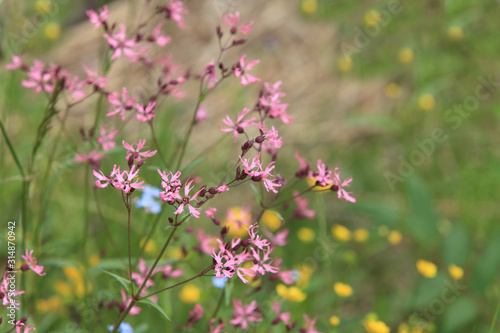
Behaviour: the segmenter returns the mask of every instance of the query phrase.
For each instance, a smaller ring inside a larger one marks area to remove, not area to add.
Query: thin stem
[[[156,134],[154,128],[152,121],[150,121],[148,122],[152,133],[152,137],[157,150],[164,165],[164,166],[168,168],[168,165],[166,161],[165,157],[157,140]]]
[[[225,289],[223,289],[218,301],[215,309],[213,314],[211,318],[212,318],[216,319],[216,317],[221,306],[225,295]]]
[[[139,300],[145,299],[160,293],[167,290],[174,288],[180,285],[184,284],[197,278],[205,276],[204,274],[212,269],[212,265],[211,265],[206,268],[200,273],[190,278],[173,285],[170,286],[159,290],[145,296],[139,297]]]
[[[18,168],[20,173],[23,178],[25,177],[25,173],[23,168],[21,164],[13,146],[10,140],[4,127],[3,123],[0,118],[0,127],[3,136]]]
[[[94,187],[93,191],[95,204],[96,204],[96,209],[99,216],[100,217],[106,233],[113,248],[118,256],[120,255],[120,251],[119,251],[117,246],[108,227],[106,220],[103,215],[102,212],[100,204],[97,197],[97,187]]]
[[[133,296],[134,292],[134,286],[132,276],[131,252],[131,226],[130,228],[131,220],[131,201],[128,199],[131,198],[127,195],[126,199],[127,217],[127,221],[128,241],[128,252],[129,270],[129,274],[131,285],[131,293]]]
[[[499,304],[497,306],[493,320],[491,324],[490,331],[490,333],[493,333],[493,331],[496,321],[498,315],[500,311],[500,301]]]

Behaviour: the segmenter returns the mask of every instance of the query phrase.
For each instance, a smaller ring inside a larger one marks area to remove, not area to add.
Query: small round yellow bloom
[[[309,243],[313,241],[315,238],[315,233],[312,229],[303,227],[298,230],[297,235],[299,239],[300,240],[305,243]]]
[[[298,273],[297,285],[301,288],[306,288],[309,284],[311,276],[312,276],[313,270],[310,266],[304,264],[297,267]]]
[[[202,290],[195,285],[193,284],[186,284],[181,290],[179,294],[179,297],[182,302],[191,304],[196,302],[199,301],[200,295]]]
[[[338,241],[345,242],[349,241],[351,238],[351,233],[349,229],[348,229],[344,226],[337,224],[335,224],[332,228],[332,233],[333,235]]]
[[[404,64],[408,64],[412,62],[414,59],[414,53],[412,49],[407,47],[403,47],[405,48],[401,48],[398,53],[398,58],[400,62]]]
[[[34,4],[34,8],[37,12],[42,13],[47,13],[52,10],[52,5],[51,1],[47,0],[36,0]]]
[[[353,66],[353,61],[351,57],[347,56],[343,55],[345,56],[341,56],[338,60],[338,69],[343,72],[347,72],[351,70]]]
[[[380,18],[380,13],[376,10],[371,10],[367,12],[366,12],[364,16],[364,21],[367,26],[373,26],[377,25],[380,21],[381,17]]]
[[[331,316],[329,319],[330,324],[333,326],[338,326],[340,324],[340,320],[338,316]]]
[[[52,22],[50,23],[48,23],[44,28],[44,35],[47,39],[51,40],[55,40],[56,39],[60,36],[61,32],[61,28],[60,28],[59,24]]]
[[[69,296],[71,293],[71,287],[68,283],[61,281],[56,281],[54,284],[54,288],[57,293],[63,296]]]
[[[89,259],[89,266],[94,267],[98,265],[100,263],[101,259],[99,256],[94,254],[95,255],[91,255]]]
[[[360,229],[356,229],[353,233],[353,237],[356,242],[360,242],[361,243],[366,241],[369,237],[369,232],[367,229],[363,228],[358,228]]]
[[[437,272],[437,267],[434,263],[424,260],[418,260],[416,264],[417,269],[421,275],[427,278],[433,278],[436,276]]]
[[[270,210],[266,210],[263,214],[260,221],[270,230],[274,232],[280,228],[282,224],[282,220],[281,216],[274,211]]]
[[[283,284],[279,284],[276,286],[276,290],[279,296],[280,296],[286,300],[296,302],[301,302],[305,300],[307,296],[306,294],[302,292],[302,290],[295,286],[287,287],[287,286]]]
[[[371,319],[364,322],[364,326],[367,333],[389,333],[390,329],[384,322],[376,320]]]
[[[418,99],[418,104],[421,109],[425,111],[429,111],[433,109],[434,108],[436,103],[434,97],[430,94],[427,93],[420,95]]]
[[[333,287],[334,290],[337,295],[344,298],[348,297],[352,295],[353,291],[352,287],[350,285],[339,282],[336,282]]]
[[[450,26],[447,31],[448,38],[453,41],[460,41],[463,37],[463,31],[460,27],[456,26]]]
[[[148,254],[155,254],[157,251],[157,247],[155,243],[152,239],[149,239],[145,245],[146,239],[146,237],[143,237],[140,242],[140,246],[141,248],[144,247],[144,252]]]
[[[464,272],[462,268],[453,264],[451,264],[450,266],[449,264],[448,270],[450,275],[453,279],[458,280],[463,278]]]
[[[398,327],[398,333],[409,333],[410,331],[409,332],[409,327],[407,323],[401,323]]]
[[[386,85],[385,90],[385,94],[388,98],[395,99],[400,97],[402,92],[402,90],[400,86],[398,84],[394,83],[390,83]]]
[[[311,14],[317,11],[318,7],[318,3],[317,0],[302,0],[301,4],[301,8],[303,12],[307,14]]]
[[[61,310],[62,304],[62,299],[57,296],[53,296],[48,299],[41,299],[37,300],[36,305],[38,311],[42,313],[53,312],[57,312]]]
[[[401,243],[402,239],[402,235],[399,231],[393,230],[392,232],[391,230],[387,236],[387,238],[388,240],[391,245],[397,245]]]

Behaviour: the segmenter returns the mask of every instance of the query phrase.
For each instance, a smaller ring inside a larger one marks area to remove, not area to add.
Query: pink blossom
[[[214,88],[218,81],[215,69],[215,62],[213,59],[212,61],[208,63],[205,69],[205,74],[208,76],[207,89],[210,90]]]
[[[25,291],[19,291],[10,289],[9,286],[11,281],[17,279],[14,275],[4,272],[4,275],[0,285],[0,295],[3,295],[2,299],[2,305],[5,306],[12,304],[15,309],[18,310],[21,303],[17,300],[16,296],[20,295],[25,293]]]
[[[190,203],[191,201],[195,201],[197,203],[196,199],[201,192],[203,188],[196,192],[193,196],[189,196],[190,191],[194,188],[194,184],[192,187],[191,184],[192,184],[194,180],[192,180],[184,184],[184,197],[180,196],[177,192],[177,195],[176,199],[180,200],[180,204],[176,211],[175,210],[174,214],[179,214],[183,212],[185,206],[187,206],[189,213],[196,218],[200,218],[199,217],[201,213],[198,211],[202,208],[197,208],[193,207]]]
[[[87,78],[86,83],[90,85],[93,85],[99,89],[104,89],[107,85],[108,78],[104,76],[99,76],[97,72],[93,67],[89,67],[84,65],[83,68],[86,74],[87,74]]]
[[[109,17],[107,5],[104,5],[99,11],[99,13],[97,13],[93,10],[87,10],[86,13],[89,18],[89,21],[93,24],[95,29],[99,28],[102,25],[106,25],[106,21]]]
[[[97,137],[97,142],[101,144],[103,150],[106,152],[116,147],[116,143],[113,139],[118,133],[117,129],[113,130],[108,133],[106,131],[104,126],[100,126],[100,135],[101,136]]]
[[[269,259],[270,261],[269,255],[272,251],[272,249],[268,248],[265,250],[259,251],[252,247],[253,248],[250,248],[254,259],[253,262],[253,266],[251,270],[262,275],[266,275],[266,272],[272,273],[276,273],[280,270],[277,266],[273,266],[271,265],[272,261],[268,263],[266,263]],[[262,259],[261,257],[261,253],[263,253]]]
[[[309,219],[313,219],[315,216],[315,212],[316,211],[307,209],[309,202],[309,200],[305,198],[300,197],[298,192],[299,191],[295,190],[293,192],[294,200],[297,206],[293,214],[294,217],[301,218],[305,217]]]
[[[334,170],[334,178],[335,184],[338,188],[337,192],[338,194],[338,198],[341,199],[343,198],[348,201],[353,203],[357,202],[355,201],[357,200],[349,195],[353,192],[348,192],[343,188],[351,185],[349,185],[352,181],[352,177],[350,177],[345,180],[341,183],[340,176],[340,171],[338,167],[337,166]],[[334,189],[333,187],[332,190]]]
[[[179,28],[184,28],[186,27],[186,23],[184,21],[183,15],[184,15],[190,12],[187,9],[184,5],[182,1],[174,1],[170,0],[170,4],[166,9],[166,14],[167,18],[171,19],[176,23]]]
[[[5,65],[5,68],[8,70],[13,70],[22,69],[26,67],[28,67],[22,63],[22,62],[26,56],[24,55],[20,56],[14,55],[12,57],[12,63]]]
[[[262,236],[257,235],[258,229],[258,223],[253,224],[247,228],[250,238],[250,242],[257,247],[262,250],[264,250],[264,248],[268,249],[270,245],[269,241],[266,239],[262,238]]]
[[[217,192],[220,193],[222,193],[226,191],[229,191],[229,187],[225,184],[220,185],[217,189]]]
[[[163,47],[170,43],[172,38],[168,36],[161,35],[161,29],[163,24],[161,21],[155,28],[152,32],[152,36],[148,38],[149,41],[154,42],[161,47]]]
[[[240,59],[237,65],[235,66],[234,73],[236,77],[241,77],[241,84],[246,86],[250,83],[258,82],[262,80],[245,72],[251,70],[252,70],[253,67],[261,61],[257,60],[253,60],[246,64],[245,63],[246,54],[243,54]]]
[[[287,238],[289,233],[289,229],[285,229],[275,234],[273,234],[269,231],[265,229],[263,229],[263,230],[267,237],[270,241],[272,247],[277,246],[285,246],[287,243]]]
[[[273,125],[271,129],[267,130],[264,122],[260,123],[259,121],[259,123],[255,125],[257,126],[266,140],[266,141],[273,149],[277,149],[281,148],[282,144],[282,137],[277,138],[279,136],[278,132]]]
[[[259,99],[259,109],[264,110],[268,114],[270,118],[279,118],[286,124],[291,124],[294,118],[289,115],[286,111],[288,104],[281,102],[281,98],[285,96],[286,94],[280,91],[281,81],[278,81],[272,85],[269,83],[264,83],[264,89],[262,95]]]
[[[145,280],[150,268],[146,266],[146,264],[143,258],[139,258],[138,269],[139,267],[139,272],[132,272],[131,278],[135,281],[138,286],[142,286],[145,281],[145,285],[144,289],[154,286],[154,282],[151,279]]]
[[[149,121],[155,117],[154,109],[156,104],[156,102],[149,102],[147,106],[145,107],[141,104],[135,104],[135,109],[136,107],[137,112],[136,116],[139,121],[145,122]]]
[[[299,156],[298,151],[296,151],[295,154],[295,158],[298,160],[299,164],[299,170],[294,175],[300,179],[301,179],[309,175],[310,169],[310,163],[307,163],[305,159]]]
[[[188,328],[192,327],[193,324],[197,322],[203,317],[204,311],[201,305],[199,304],[195,304],[194,307],[193,311],[189,311],[189,316],[187,326]]]
[[[119,31],[111,36],[107,34],[103,35],[114,52],[111,58],[113,60],[119,58],[122,54],[126,57],[132,60],[137,58],[137,51],[133,49],[137,46],[137,42],[133,39],[126,39],[126,28],[124,24],[120,24]]]
[[[217,212],[217,208],[212,207],[207,209],[206,209],[205,213],[207,217],[211,218],[215,218],[215,213]]]
[[[210,329],[209,333],[223,333],[222,329],[223,330],[225,326],[225,324],[219,317],[219,320],[217,326],[214,327],[214,324],[218,321],[214,318],[213,317],[210,321],[209,325]]]
[[[118,114],[120,115],[122,122],[125,118],[125,111],[131,110],[134,107],[135,103],[134,104],[135,97],[129,95],[125,87],[122,87],[122,93],[121,100],[119,99],[119,95],[115,92],[108,95],[108,102],[116,107],[116,108],[109,110],[106,115],[107,117],[112,116]]]
[[[140,150],[144,148],[146,141],[145,139],[141,139],[137,145],[134,141],[134,143],[130,144],[122,140],[122,144],[124,148],[128,150],[126,157],[126,158],[129,162],[133,160],[137,161],[138,162],[143,162],[148,158],[153,156],[156,154],[157,150],[152,151],[150,150],[142,152]],[[134,145],[136,145],[136,148],[134,148]]]
[[[306,325],[305,328],[301,328],[300,331],[302,333],[322,333],[315,329],[315,324],[318,318],[319,317],[316,317],[312,319],[307,316],[309,315],[304,314],[303,317],[304,317],[305,325]]]
[[[153,271],[153,275],[156,275],[157,273],[161,273],[163,279],[170,278],[177,278],[182,276],[183,274],[183,270],[181,269],[176,269],[174,270],[172,265],[166,264],[168,265],[162,266],[157,266]]]
[[[233,301],[233,318],[229,322],[233,325],[239,327],[246,332],[249,326],[249,322],[260,322],[263,320],[262,315],[257,304],[255,300],[249,304],[245,306],[242,305],[242,301],[234,298]]]
[[[199,107],[196,112],[195,119],[195,124],[197,124],[204,121],[208,119],[208,116],[205,105],[202,103]]]
[[[256,176],[256,177],[260,175],[260,171],[258,170],[262,170],[262,163],[260,160],[260,155],[261,154],[257,155],[253,158],[251,163],[250,164],[249,159],[242,159],[241,156],[239,157],[242,164],[244,168],[243,171],[246,174],[253,177]],[[253,169],[258,168],[255,170]]]
[[[66,88],[70,93],[71,91],[73,99],[78,100],[84,99],[88,95],[83,88],[84,88],[88,85],[87,84],[86,80],[80,81],[78,76],[74,76],[69,80],[66,81]]]
[[[97,151],[97,148],[90,151],[86,154],[82,154],[76,153],[73,161],[79,163],[88,163],[95,168],[99,168],[101,158],[103,158],[107,156]]]
[[[34,272],[40,276],[42,276],[46,275],[46,273],[42,273],[44,266],[37,265],[37,259],[31,255],[33,254],[33,250],[31,250],[28,254],[28,249],[25,249],[25,255],[20,256],[25,260],[26,264],[21,267],[21,270],[24,271],[28,269],[30,269]]]
[[[45,63],[35,59],[32,66],[27,74],[29,80],[22,80],[21,85],[26,88],[34,88],[34,93],[38,93],[43,90],[49,93],[53,92],[54,90],[53,76],[49,71],[45,69]]]
[[[296,281],[297,272],[294,270],[289,270],[285,271],[280,271],[277,275],[278,278],[284,283],[288,285],[294,284]]]
[[[223,129],[222,126],[219,126],[219,129],[224,132],[233,132],[234,140],[235,143],[240,134],[244,133],[244,128],[252,125],[254,118],[246,119],[248,120],[243,120],[247,114],[251,111],[249,108],[244,108],[238,115],[235,123],[226,113],[226,117],[223,120],[224,124],[229,127]]]
[[[27,325],[22,320],[18,320],[15,325],[16,333],[21,333],[21,329],[23,333],[28,333],[33,330],[33,331],[36,330],[35,325],[31,323]],[[23,328],[24,328],[23,331],[22,328]]]
[[[125,291],[122,288],[120,291],[122,297],[122,301],[124,304],[124,308],[128,308],[128,307],[132,301],[132,298],[128,298]],[[129,313],[131,316],[137,315],[141,312],[141,308],[137,306],[132,306],[132,307]]]
[[[139,169],[135,170],[136,165],[133,165],[130,171],[124,171],[116,175],[115,179],[113,182],[113,186],[120,189],[126,193],[130,193],[134,189],[146,189],[141,186],[145,181],[134,180],[134,178],[138,177]]]
[[[225,15],[221,18],[222,22],[226,24],[231,27],[231,34],[235,34],[239,31],[242,35],[247,35],[254,29],[250,26],[252,26],[253,22],[249,22],[248,24],[238,26],[239,20],[239,12],[235,12],[233,15],[233,13],[229,13]]]
[[[334,181],[331,176],[332,176],[332,172],[328,168],[322,161],[321,159],[318,159],[317,165],[318,171],[313,172],[309,171],[309,177],[314,178],[316,178],[316,181],[319,186],[325,187],[334,183]]]
[[[290,312],[282,313],[281,312],[281,307],[279,302],[275,301],[273,301],[272,306],[274,312],[276,313],[277,317],[273,320],[272,324],[275,325],[280,322],[282,322],[286,325],[288,325],[290,324],[291,314]]]
[[[168,176],[165,171],[161,172],[158,168],[157,170],[162,178],[161,186],[166,190],[160,194],[162,201],[170,203],[168,204],[173,204],[179,196],[179,192],[182,185],[181,181],[178,179],[181,175],[181,171],[177,171],[174,175],[171,171]]]

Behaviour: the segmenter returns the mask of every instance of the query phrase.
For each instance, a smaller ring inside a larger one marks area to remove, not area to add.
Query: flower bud
[[[244,44],[246,41],[246,39],[239,39],[237,40],[233,40],[232,46],[233,44],[233,46],[240,45]]]
[[[255,142],[259,143],[259,144],[263,142],[264,140],[265,142],[265,136],[261,135],[262,136],[259,136],[255,138]]]

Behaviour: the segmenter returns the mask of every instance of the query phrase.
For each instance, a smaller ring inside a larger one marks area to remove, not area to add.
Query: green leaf
[[[470,241],[468,232],[462,225],[458,224],[454,224],[451,229],[449,233],[445,236],[442,247],[442,256],[444,261],[447,265],[454,264],[460,266],[466,261],[467,256],[469,252],[469,245]]]
[[[478,314],[478,310],[477,306],[474,302],[469,299],[464,297],[460,297],[453,302],[449,307],[444,316],[442,327],[443,327],[444,332],[465,332],[468,324],[469,324],[475,320]]]
[[[102,269],[99,270],[109,275],[118,281],[124,287],[128,294],[130,286],[131,281],[127,279],[110,272]]]
[[[438,274],[435,278],[426,278],[422,277],[418,283],[417,288],[417,292],[415,298],[415,308],[419,309],[418,308],[427,306],[434,300],[437,298],[444,287],[442,282],[446,279],[443,276]]]
[[[424,187],[423,182],[415,178],[409,178],[406,185],[407,194],[409,198],[411,206],[411,211],[409,216],[405,219],[409,229],[415,238],[423,244],[429,245],[435,238],[437,231],[436,222],[437,224],[437,215],[434,211],[431,198],[426,188]]]
[[[138,301],[138,303],[142,303],[150,306],[157,310],[163,317],[169,321],[171,321],[171,320],[166,314],[160,306],[149,299],[142,299]]]
[[[500,235],[496,235],[490,242],[487,247],[483,254],[479,259],[473,271],[471,287],[474,292],[480,293],[484,290],[486,286],[493,282],[498,275],[500,267]]]
[[[262,198],[257,187],[252,183],[250,183],[250,186],[254,193],[257,200],[259,204],[262,203]]]

